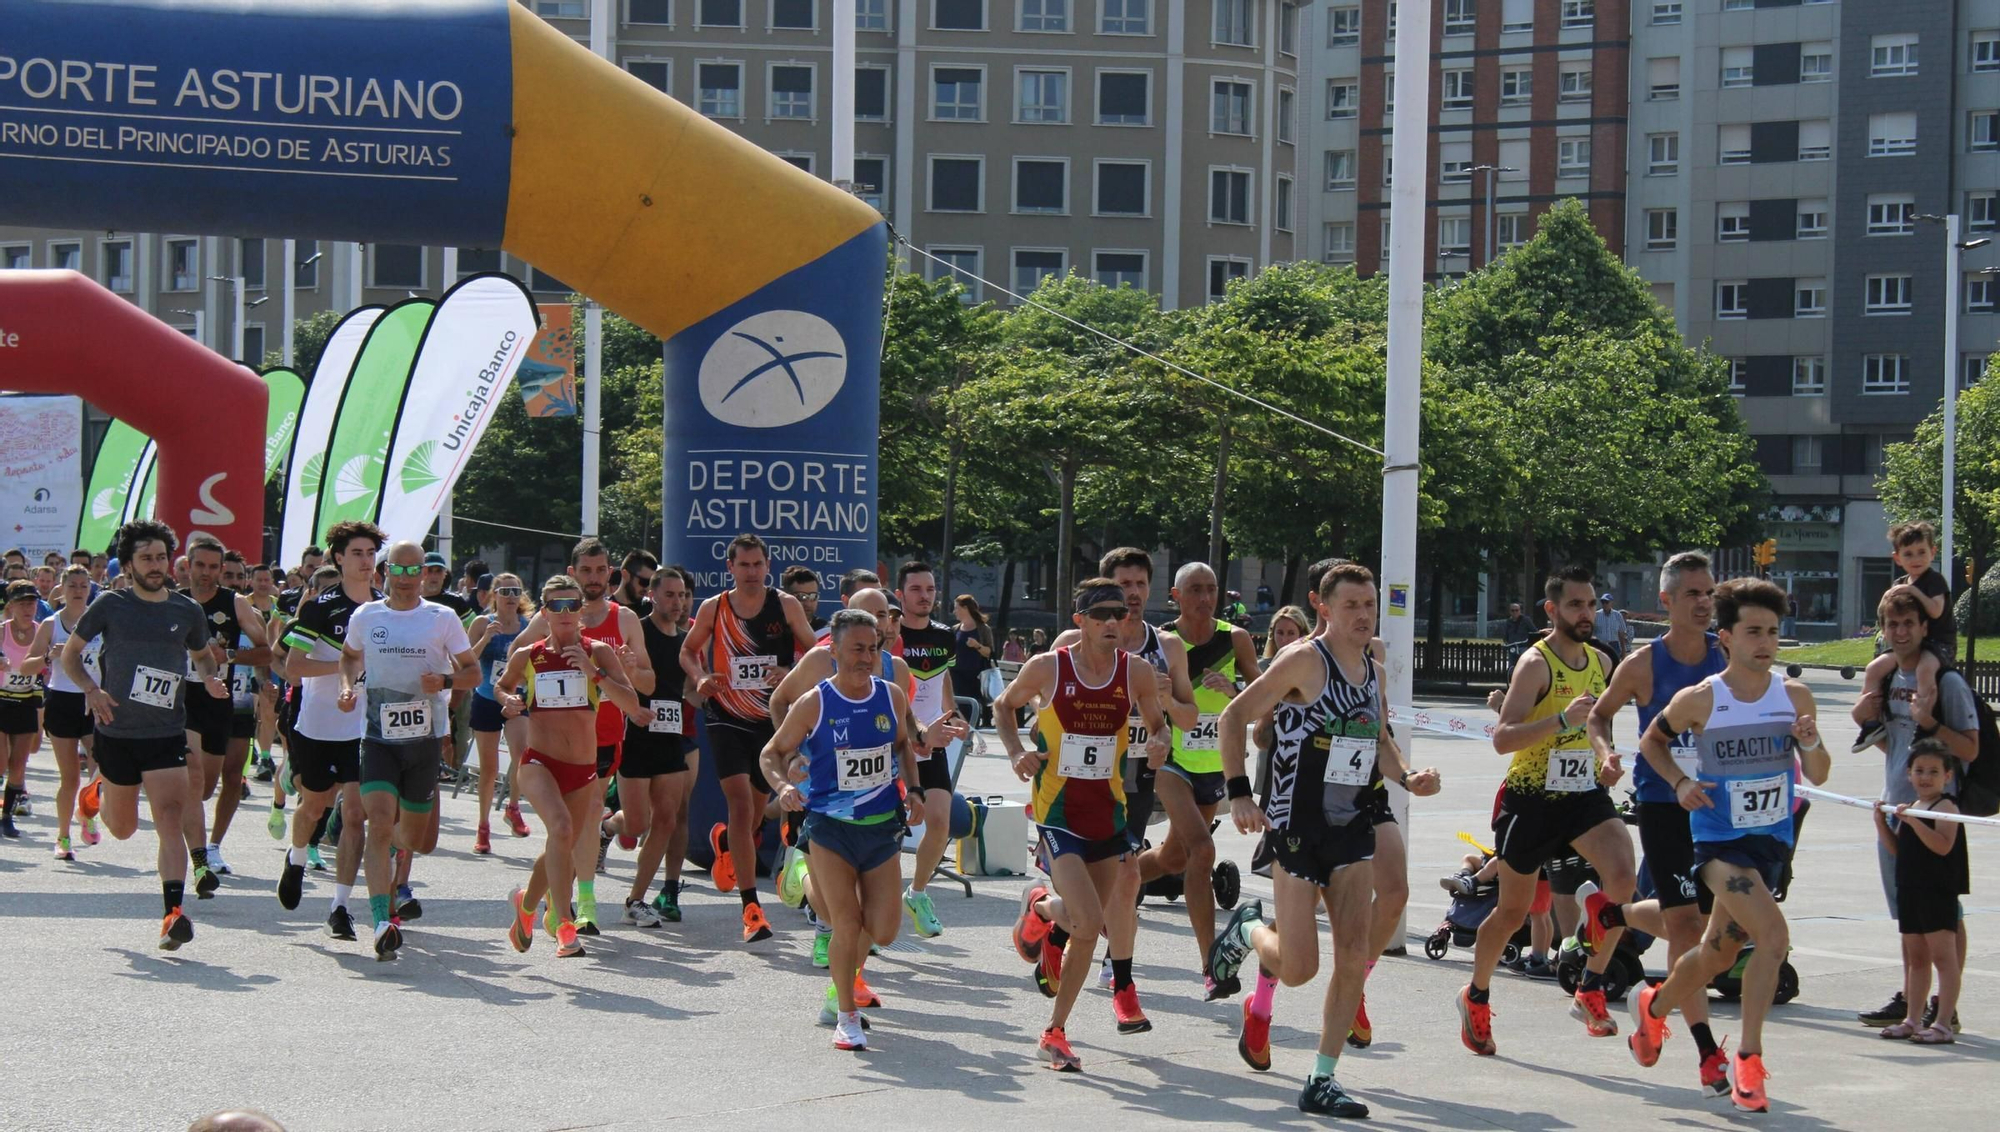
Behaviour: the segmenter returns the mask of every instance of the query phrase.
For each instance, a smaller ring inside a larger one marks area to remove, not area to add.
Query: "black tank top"
[[[1966,828],[1961,827],[1950,851],[1941,855],[1934,852],[1919,839],[1913,825],[1923,821],[1927,829],[1935,830],[1940,822],[1912,816],[1900,819],[1897,839],[1896,882],[1898,889],[1957,895],[1969,894],[1969,856],[1967,846]]]
[[[654,730],[652,726],[626,718],[625,743],[627,747],[673,754],[680,749],[692,722],[687,718],[683,695],[685,679],[680,660],[680,646],[684,639],[682,634],[667,635],[649,615],[641,620],[644,647],[655,676],[654,691],[641,700],[649,716],[656,714],[651,710],[655,701],[681,701],[682,733],[676,734]]]
[[[235,602],[238,595],[236,591],[223,587],[218,587],[217,591],[207,602],[200,602],[212,638],[218,638],[226,650],[235,650],[238,646],[240,629]]]

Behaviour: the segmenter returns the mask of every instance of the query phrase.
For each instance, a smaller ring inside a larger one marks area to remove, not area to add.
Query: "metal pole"
[[[830,179],[835,185],[851,186],[854,176],[855,126],[855,74],[857,54],[856,0],[832,0],[832,73],[829,84],[832,134]]]
[[[447,492],[442,502],[437,523],[436,548],[450,563],[453,556],[453,492]],[[439,289],[440,295],[455,283],[458,270],[459,251],[454,247],[445,247],[442,252],[442,279]]]
[[[228,281],[233,290],[232,317],[232,360],[247,362],[254,367],[261,365],[262,359],[244,359],[245,323],[246,314],[245,299],[245,278],[239,275],[230,277]]]
[[[282,263],[283,279],[281,292],[283,324],[281,337],[282,341],[282,364],[289,369],[295,365],[295,333],[294,328],[296,304],[295,288],[297,245],[295,239],[288,238],[283,241]]]
[[[1486,170],[1485,219],[1486,223],[1484,264],[1492,264],[1497,234],[1497,223],[1494,211],[1494,200],[1498,169],[1490,164]]]
[[[1429,174],[1427,146],[1432,5],[1418,2],[1400,10],[1394,54],[1402,63],[1396,72],[1392,146],[1397,176],[1391,190],[1391,228],[1384,478],[1381,541],[1384,609],[1380,628],[1388,650],[1388,694],[1390,704],[1409,704],[1413,690],[1414,590],[1419,469],[1420,363],[1423,328],[1423,266]],[[1389,792],[1399,820],[1408,829],[1408,795],[1398,787]],[[1407,936],[1407,915],[1396,938]]]
[[[598,535],[598,502],[600,478],[599,453],[602,388],[602,308],[594,301],[586,300],[585,312],[586,346],[586,371],[584,395],[584,418],[582,442],[582,474],[581,531],[586,536]]]
[[[1961,283],[1959,235],[1960,216],[1950,212],[1944,218],[1946,241],[1946,273],[1944,330],[1943,451],[1941,518],[1942,570],[1948,582],[1954,575],[1953,530],[1955,485],[1956,421],[1956,389],[1959,365],[1957,356],[1958,316]]]

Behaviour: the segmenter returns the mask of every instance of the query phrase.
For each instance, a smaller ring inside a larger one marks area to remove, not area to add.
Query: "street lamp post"
[[[1485,244],[1483,264],[1490,264],[1494,258],[1497,230],[1497,218],[1494,210],[1497,173],[1514,172],[1516,168],[1485,164],[1471,166],[1469,172],[1485,172]]]
[[[210,275],[211,280],[229,285],[232,291],[232,342],[231,359],[240,362],[246,362],[254,367],[262,363],[262,359],[244,359],[244,352],[246,311],[268,301],[268,295],[246,304],[245,286],[247,282],[243,276]]]
[[[1922,213],[1915,218],[1944,225],[1946,237],[1944,335],[1943,442],[1941,500],[1941,557],[1947,579],[1953,573],[1956,433],[1956,387],[1958,383],[1958,315],[1962,291],[1961,252],[1984,246],[1991,241],[1985,238],[1968,241],[1960,241],[1960,218],[1955,212],[1941,216]]]
[[[285,278],[283,284],[283,301],[282,362],[287,367],[295,366],[295,337],[296,281],[299,268],[316,264],[324,255],[324,251],[316,251],[310,257],[295,262],[297,250],[295,239],[286,239],[283,257],[285,261]]]

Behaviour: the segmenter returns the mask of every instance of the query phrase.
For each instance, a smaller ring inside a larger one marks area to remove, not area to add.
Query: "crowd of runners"
[[[53,858],[138,832],[142,798],[158,844],[162,950],[196,938],[187,890],[209,899],[231,874],[223,846],[253,778],[272,782],[266,830],[287,847],[275,897],[287,911],[329,888],[325,932],[393,961],[422,905],[410,883],[415,861],[439,848],[439,783],[475,757],[479,821],[469,851],[490,854],[496,814],[506,835],[543,838],[533,867],[508,896],[503,935],[521,953],[545,935],[556,957],[580,956],[603,930],[594,884],[610,844],[636,854],[634,879],[612,914],[641,929],[677,922],[690,835],[706,840],[715,887],[738,895],[746,946],[774,935],[757,887],[766,825],[779,829],[778,894],[814,926],[813,964],[830,973],[819,1015],[843,1051],[868,1047],[866,960],[909,923],[924,938],[945,931],[926,888],[949,843],[953,784],[947,753],[974,725],[955,706],[952,660],[965,642],[939,615],[937,574],[922,562],[839,578],[840,609],[819,618],[820,578],[793,566],[778,579],[763,541],[747,533],[728,544],[729,589],[696,603],[689,571],[586,538],[539,587],[475,564],[457,591],[446,559],[361,521],[336,524],[290,573],[247,561],[212,538],[141,520],[120,528],[109,558],[80,551],[36,581],[9,571],[0,641],[0,723],[9,751],[0,835],[31,810],[23,772],[46,732],[58,767]],[[1270,1071],[1275,993],[1309,984],[1330,957],[1320,1042],[1298,1104],[1312,1114],[1367,1116],[1337,1077],[1342,1050],[1372,1043],[1365,982],[1394,939],[1407,899],[1407,848],[1389,794],[1437,795],[1441,774],[1412,765],[1389,721],[1375,577],[1361,564],[1328,558],[1307,571],[1308,611],[1280,610],[1261,655],[1246,626],[1217,618],[1226,597],[1209,565],[1181,565],[1168,592],[1178,616],[1153,626],[1153,556],[1121,547],[1069,595],[1068,628],[1021,666],[990,706],[998,742],[1029,793],[1041,876],[1024,889],[1011,941],[1050,1008],[1038,1045],[1053,1070],[1083,1068],[1067,1031],[1095,971],[1120,1034],[1151,1030],[1132,971],[1140,887],[1164,875],[1184,878],[1192,969],[1208,1002],[1243,996],[1237,1051],[1252,1071]],[[1618,663],[1592,638],[1597,589],[1587,569],[1557,570],[1543,594],[1549,629],[1523,652],[1500,699],[1493,748],[1509,757],[1494,805],[1494,848],[1479,870],[1498,885],[1457,1004],[1466,1049],[1495,1054],[1492,974],[1532,913],[1544,865],[1576,854],[1590,865],[1577,941],[1587,955],[1568,1009],[1591,1038],[1618,1036],[1605,985],[1620,933],[1638,928],[1667,942],[1668,977],[1634,989],[1627,1046],[1640,1065],[1655,1065],[1676,1009],[1693,1038],[1698,1087],[1749,1112],[1767,1109],[1764,1021],[1789,943],[1780,892],[1804,809],[1797,784],[1824,782],[1830,765],[1811,691],[1774,669],[1788,595],[1767,580],[1716,581],[1704,556],[1686,552],[1661,568],[1668,631]],[[1914,583],[1883,598],[1888,695],[1868,694],[1854,715],[1889,752],[1889,799],[1947,813],[1950,763],[1978,755],[1969,689],[1923,647],[1937,614]],[[1964,945],[1965,840],[1954,823],[1884,819],[1883,885],[1906,933],[1907,991],[1869,1016],[1889,1037],[1950,1042]],[[1218,818],[1260,838],[1273,904],[1246,901],[1219,927],[1210,882]],[[1711,1033],[1704,989],[1749,947],[1735,1051]],[[725,820],[690,831],[689,803],[704,750],[727,806]],[[1610,790],[1630,771],[1653,896],[1639,900],[1639,859]],[[1613,745],[1613,723],[1630,705],[1643,740],[1631,767]],[[350,896],[359,879],[368,897],[360,925]],[[920,832],[907,885],[902,847]]]

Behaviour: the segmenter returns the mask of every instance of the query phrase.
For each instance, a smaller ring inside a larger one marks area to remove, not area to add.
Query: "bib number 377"
[[[1759,828],[1776,824],[1790,817],[1786,785],[1787,775],[1781,774],[1763,777],[1728,781],[1729,807],[1732,827],[1738,829]]]

